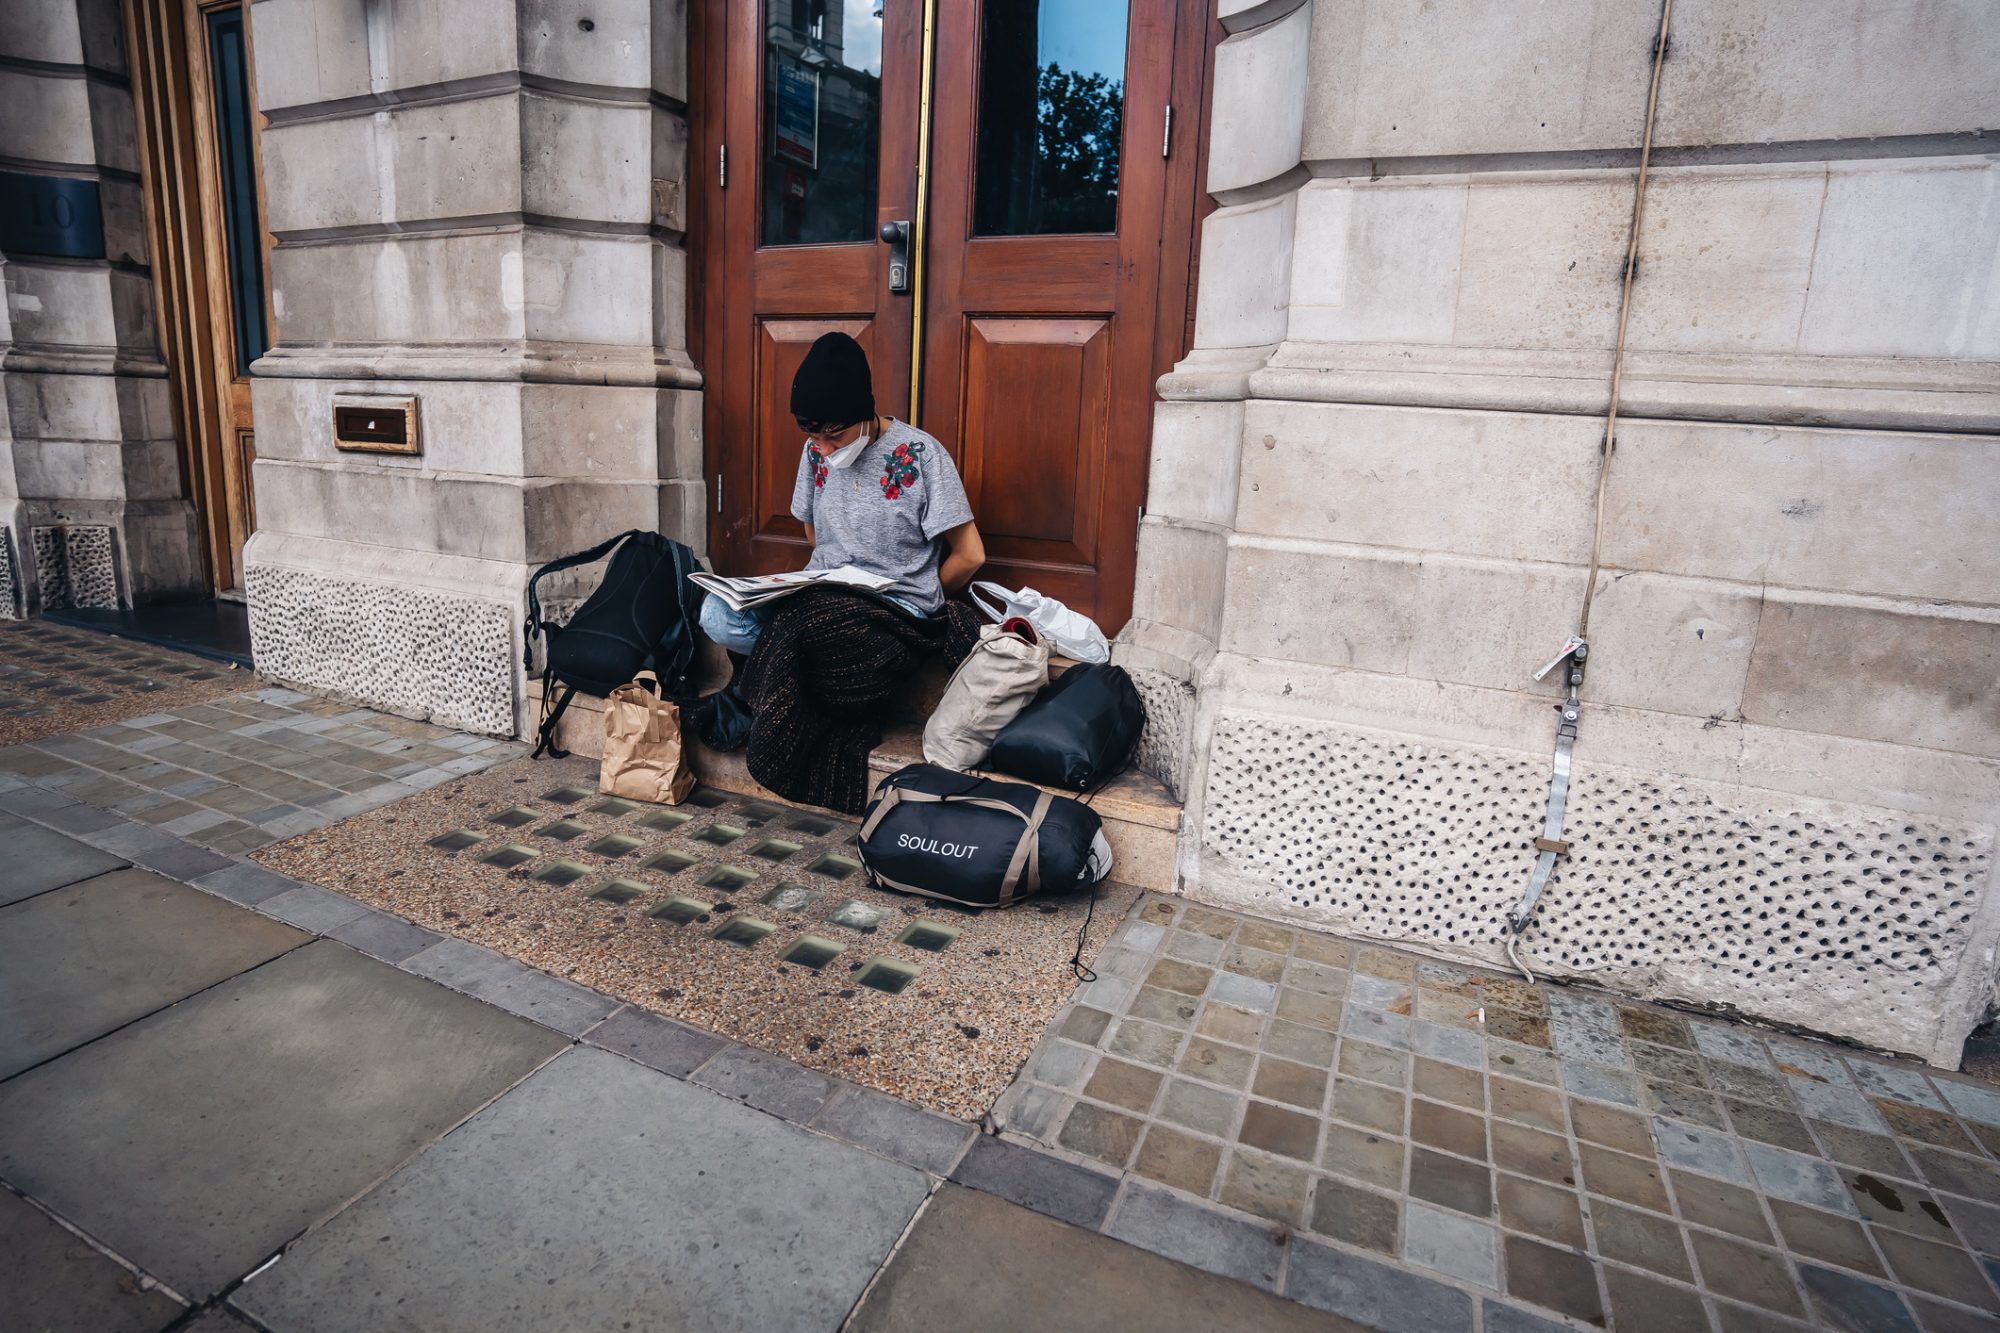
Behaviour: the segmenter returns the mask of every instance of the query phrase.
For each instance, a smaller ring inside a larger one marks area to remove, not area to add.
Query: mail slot
[[[337,395],[333,402],[335,447],[345,451],[405,454],[420,453],[417,416],[417,398],[411,397]]]

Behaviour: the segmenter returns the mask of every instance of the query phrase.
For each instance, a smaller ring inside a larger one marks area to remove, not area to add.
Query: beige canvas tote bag
[[[683,745],[678,707],[658,695],[659,683],[653,672],[644,670],[631,682],[616,688],[606,700],[604,748],[600,774],[600,792],[639,801],[677,805],[687,798],[697,783]]]
[[[995,737],[1048,683],[1050,648],[1047,638],[1036,632],[1033,644],[1001,624],[982,626],[980,641],[950,679],[924,731],[923,753],[928,762],[960,771],[976,767],[985,760]]]

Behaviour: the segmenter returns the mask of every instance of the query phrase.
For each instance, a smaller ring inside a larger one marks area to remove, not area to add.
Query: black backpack
[[[630,529],[587,550],[551,561],[535,572],[528,585],[528,618],[524,630],[524,665],[532,672],[533,640],[538,633],[546,639],[542,718],[534,756],[568,757],[555,742],[556,726],[577,690],[603,698],[650,666],[659,680],[663,697],[682,698],[694,693],[687,678],[695,660],[701,590],[687,579],[700,566],[688,547],[654,532]],[[543,620],[536,585],[543,576],[599,560],[618,546],[598,587],[565,625]],[[558,683],[563,691],[551,706],[551,692]]]
[[[1119,666],[1098,664],[1072,666],[1053,681],[997,735],[983,767],[1041,785],[1076,791],[1090,791],[1115,778],[1126,766],[1139,741],[1145,722],[1145,708],[1127,673]]]

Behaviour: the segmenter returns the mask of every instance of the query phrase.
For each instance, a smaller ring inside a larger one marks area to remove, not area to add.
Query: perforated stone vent
[[[63,529],[67,584],[70,602],[79,608],[114,609],[120,605],[117,582],[114,545],[110,528],[103,526],[76,526]]]
[[[1188,741],[1195,699],[1195,689],[1186,682],[1157,670],[1137,669],[1129,673],[1146,711],[1146,723],[1133,761],[1140,770],[1162,783],[1176,802],[1184,799]]]
[[[13,550],[13,534],[9,527],[0,524],[0,619],[17,619],[23,615],[20,584],[16,574],[16,568]]]
[[[1958,969],[1990,863],[1992,832],[1884,810],[1579,765],[1568,811],[1572,856],[1560,865],[1525,944],[1538,969],[1656,996],[1711,1003],[1905,1050],[1927,1051]],[[1549,778],[1545,757],[1471,746],[1421,743],[1324,724],[1226,713],[1218,722],[1211,757],[1202,850],[1236,873],[1217,877],[1218,894],[1376,938],[1407,941],[1486,963],[1501,962],[1501,919],[1528,884]]]
[[[41,605],[45,607],[61,607],[69,603],[66,575],[66,560],[60,529],[51,527],[37,527],[32,530],[32,539],[36,578]]]
[[[116,566],[116,549],[109,526],[45,526],[32,529],[37,585],[42,606],[114,609],[120,605]]]
[[[511,735],[514,730],[513,684],[514,614],[504,604],[450,596],[427,589],[346,580],[308,571],[252,564],[245,571],[258,669],[281,680],[331,690],[388,710],[486,734]]]

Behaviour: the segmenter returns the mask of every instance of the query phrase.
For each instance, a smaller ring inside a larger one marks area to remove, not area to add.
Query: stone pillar
[[[1948,1062],[1993,996],[1999,938],[2000,599],[1990,517],[2000,506],[1992,433],[2000,424],[2000,171],[1983,131],[2000,117],[2000,35],[1977,0],[1922,0],[1888,12],[1859,0],[1677,0],[1659,112],[1566,836],[1572,840],[1523,949],[1539,970],[1645,995],[1730,1008]],[[1530,679],[1575,629],[1591,547],[1597,469],[1658,6],[1591,1],[1525,10],[1455,0],[1429,5],[1225,0],[1215,74],[1210,187],[1221,206],[1204,227],[1195,351],[1163,382],[1135,626],[1125,653],[1196,684],[1180,871],[1191,894],[1501,967],[1500,922],[1528,884],[1549,784],[1558,684]]]
[[[199,593],[203,576],[194,515],[183,490],[165,367],[159,354],[123,24],[117,0],[24,0],[0,7],[0,156],[9,172],[86,182],[94,186],[102,231],[89,225],[86,206],[75,234],[88,233],[88,255],[0,252],[5,301],[0,311],[0,616],[17,616],[56,606],[112,607]]]
[[[653,529],[704,548],[698,379],[685,350],[686,15],[681,0],[620,0],[584,5],[556,0],[258,0],[252,7],[269,223],[278,243],[271,262],[276,345],[253,369],[259,456],[254,472],[259,528],[245,552],[252,630],[260,670],[402,713],[495,734],[517,733],[525,711],[520,639],[525,581],[535,566],[629,528]],[[412,457],[336,450],[332,400],[348,392],[416,398],[422,452]]]

